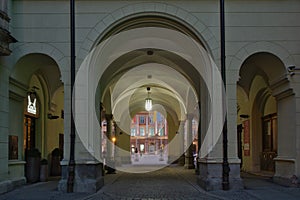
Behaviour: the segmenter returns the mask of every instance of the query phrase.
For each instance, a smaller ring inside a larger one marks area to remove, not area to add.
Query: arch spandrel
[[[205,24],[198,18],[192,14],[187,12],[181,8],[176,6],[158,2],[152,3],[143,2],[145,3],[139,3],[131,4],[127,6],[120,8],[109,14],[96,24],[90,31],[80,48],[77,55],[78,60],[82,60],[86,57],[90,50],[98,44],[102,40],[109,35],[114,34],[113,31],[114,27],[121,27],[121,30],[125,30],[124,25],[126,21],[133,21],[138,18],[144,18],[148,16],[152,16],[146,20],[141,22],[148,23],[149,27],[151,24],[151,17],[153,22],[153,18],[157,18],[156,23],[162,25],[156,27],[166,27],[170,28],[174,30],[178,30],[193,37],[195,39],[197,39],[212,56],[216,60],[220,59],[219,51],[216,50],[219,49],[219,44],[218,40],[215,36]],[[172,22],[173,26],[168,23]],[[135,26],[132,28],[137,28],[135,23]],[[120,30],[116,29],[116,33]],[[170,22],[165,23],[166,20]]]

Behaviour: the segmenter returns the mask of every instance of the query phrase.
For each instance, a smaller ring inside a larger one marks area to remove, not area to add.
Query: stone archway
[[[157,18],[156,19],[154,24],[163,24],[162,21],[166,20],[169,21],[160,27],[166,27],[171,28],[172,23],[174,27],[172,29],[182,32],[187,31],[184,33],[192,33],[195,39],[202,42],[207,50],[211,53],[215,60],[219,60],[219,44],[217,39],[213,33],[209,29],[199,18],[177,6],[166,3],[154,2],[141,2],[137,3],[133,3],[131,4],[116,10],[109,14],[96,24],[87,36],[80,48],[77,59],[83,61],[84,59],[92,49],[94,47],[104,38],[118,30],[130,27],[135,20],[139,18],[149,18],[138,25],[140,26],[145,23],[151,19]],[[137,28],[136,23],[133,27]],[[127,23],[127,26],[122,26]]]
[[[293,104],[289,103],[294,99],[293,91],[289,86],[289,82],[286,76],[285,66],[279,58],[273,54],[264,52],[253,54],[246,59],[240,69],[240,80],[238,81],[238,85],[243,88],[248,97],[247,103],[238,102],[239,106],[248,106],[249,110],[243,110],[247,113],[239,113],[242,114],[247,114],[251,125],[250,136],[252,138],[250,146],[250,156],[243,157],[243,161],[251,167],[243,167],[247,171],[259,171],[268,169],[268,167],[262,167],[265,157],[272,157],[268,162],[273,162],[274,166],[269,168],[274,168],[270,171],[275,170],[275,177],[292,176],[292,174],[282,174],[283,167],[289,165],[289,173],[294,173],[294,169],[292,169],[295,163],[286,161],[282,158],[282,154],[286,157],[292,158],[294,156],[290,153],[294,151],[295,146],[291,145],[287,148],[287,144],[292,144],[295,137],[293,126],[290,127],[291,131],[287,132],[284,127],[287,127],[286,117],[293,114],[292,110]],[[274,132],[274,138],[271,142],[279,146],[275,146],[269,153],[274,150],[274,155],[265,155],[264,152],[269,148],[265,143],[266,137],[264,136],[264,132],[272,134],[272,129]],[[274,126],[268,128],[267,124],[271,118],[270,124],[274,124]],[[286,108],[290,110],[288,114]],[[276,102],[274,106],[274,101]]]
[[[106,40],[93,49],[83,62],[77,74],[78,85],[80,82],[80,87],[75,87],[75,94],[80,95],[80,100],[74,109],[81,111],[82,122],[75,123],[80,137],[80,131],[85,133],[84,138],[80,138],[83,145],[75,151],[80,155],[87,155],[88,151],[94,163],[95,171],[101,165],[95,158],[100,158],[98,147],[100,138],[92,133],[100,132],[99,127],[93,125],[97,124],[100,114],[97,108],[94,113],[87,111],[92,111],[100,105],[100,100],[106,92],[111,95],[111,89],[105,83],[113,82],[112,87],[116,83],[112,80],[118,80],[124,72],[143,64],[159,64],[163,61],[168,66],[170,66],[186,77],[196,94],[194,105],[184,105],[188,108],[193,108],[199,105],[198,101],[203,101],[203,108],[201,115],[207,116],[205,123],[201,123],[201,129],[207,134],[203,134],[203,153],[200,155],[204,157],[203,164],[208,168],[212,163],[207,164],[206,155],[210,154],[209,161],[217,157],[221,157],[221,151],[218,150],[222,144],[219,139],[223,125],[224,112],[222,99],[225,97],[221,87],[215,87],[222,84],[221,76],[216,65],[210,56],[200,44],[187,35],[167,28],[155,27],[138,27],[117,34]],[[108,114],[113,110],[110,98],[102,99],[102,103],[109,105],[105,109]],[[125,62],[117,63],[116,68],[111,68],[117,59],[132,52],[136,52],[131,56],[125,57]],[[185,113],[183,117],[177,119],[181,121],[187,117],[189,122],[188,126],[192,127],[191,111]],[[86,161],[78,159],[76,168],[82,172],[81,167],[85,167]],[[91,180],[91,189],[94,183],[99,186],[101,185],[101,179],[97,178],[96,180]],[[216,188],[221,188],[221,173],[220,174],[219,181],[214,183]],[[234,170],[235,175],[233,179],[239,180],[239,173],[234,166]],[[80,191],[82,190],[81,184],[80,180],[75,187]],[[178,95],[179,99],[188,100],[186,95]],[[101,77],[104,77],[104,84],[97,85]],[[62,191],[66,182],[62,179],[61,184]],[[221,163],[218,159],[217,165],[221,172]],[[105,70],[109,70],[108,76],[104,75]],[[217,99],[212,97],[217,94],[220,95]],[[173,54],[173,60],[167,57]],[[212,133],[212,137],[204,137]],[[188,92],[183,89],[181,93]],[[238,163],[230,163],[235,166]],[[152,55],[159,55],[156,58]],[[208,176],[204,172],[203,176]]]
[[[45,159],[49,159],[53,149],[49,148],[58,143],[58,133],[54,132],[52,126],[48,126],[50,122],[51,118],[49,114],[54,115],[56,105],[52,101],[55,94],[62,86],[60,71],[56,62],[50,56],[39,53],[33,53],[31,54],[26,54],[18,60],[11,71],[9,79],[9,84],[10,88],[9,92],[10,96],[9,107],[11,115],[9,121],[10,121],[9,128],[19,137],[19,160],[22,161],[27,158],[27,150],[36,148],[41,154],[41,158]],[[54,127],[61,127],[60,133],[63,133],[63,119],[61,119],[59,114]],[[27,104],[34,102],[35,111],[33,112],[27,109]],[[22,168],[25,163],[21,162],[17,166],[18,169]],[[31,126],[28,126],[28,121],[30,122]],[[30,146],[29,143],[29,137],[30,139]]]

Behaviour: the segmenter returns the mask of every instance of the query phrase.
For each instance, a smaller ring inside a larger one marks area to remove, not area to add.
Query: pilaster
[[[275,174],[273,178],[274,182],[281,184],[290,186],[292,183],[292,177],[296,175],[296,148],[297,144],[296,127],[297,122],[296,109],[296,103],[294,91],[290,88],[290,83],[287,78],[283,78],[272,83],[271,87],[273,96],[276,98],[277,104],[277,110],[278,120],[277,118],[278,126],[277,128],[278,132],[278,145],[277,156],[278,157],[274,158],[275,164]]]
[[[179,159],[178,162],[179,165],[184,166],[185,162],[184,144],[184,129],[185,121],[180,121],[178,132],[178,133],[180,137],[180,144],[179,149],[180,147],[180,152],[182,152],[182,154]]]
[[[107,173],[114,173],[115,171],[115,153],[114,148],[115,148],[114,144],[111,140],[114,135],[114,128],[113,115],[109,114],[106,114],[105,117],[106,117],[107,125],[107,133],[106,131],[107,137],[107,145],[106,156],[105,160],[106,162],[105,164],[108,171]]]
[[[184,167],[187,169],[193,169],[195,168],[193,158],[193,147],[192,143],[193,139],[192,130],[192,125],[193,115],[188,114],[187,116],[186,125],[186,145],[187,149],[185,153],[185,162]]]

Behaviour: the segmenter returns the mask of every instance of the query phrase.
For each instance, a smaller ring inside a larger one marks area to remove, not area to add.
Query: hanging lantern
[[[152,99],[150,97],[150,87],[147,87],[148,95],[148,96],[145,100],[145,110],[147,111],[151,111],[152,109]]]

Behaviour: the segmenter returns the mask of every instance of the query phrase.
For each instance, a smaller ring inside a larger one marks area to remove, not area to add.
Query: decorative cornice
[[[282,78],[272,82],[270,85],[271,91],[272,89],[272,94],[277,100],[281,100],[287,97],[294,95],[296,93],[294,93],[292,88],[290,88],[289,81],[287,77],[284,77]]]
[[[276,94],[277,95],[274,95],[276,99],[277,100],[281,100],[287,97],[291,96],[295,94],[292,89],[288,88],[290,89],[287,89],[281,92]]]
[[[23,83],[22,83],[15,79],[11,77],[9,79],[9,84],[10,84],[17,87],[18,88],[19,88],[25,91],[28,91],[28,86]]]
[[[289,81],[287,77],[284,77],[282,78],[272,82],[271,84],[270,82],[270,87],[273,91],[276,87],[277,88],[289,83]]]
[[[10,77],[9,80],[9,98],[19,101],[23,101],[26,96],[27,90],[28,92],[28,87],[22,83]]]
[[[272,160],[279,162],[290,162],[295,163],[296,161],[296,159],[295,158],[287,157],[283,157],[277,156],[279,157],[276,157]]]
[[[15,92],[11,91],[9,91],[9,98],[12,99],[17,100],[15,101],[20,101],[20,102],[24,100],[25,96],[23,96]]]
[[[5,27],[0,27],[0,56],[7,56],[11,54],[11,50],[9,48],[9,44],[12,43],[16,43],[17,41]]]

